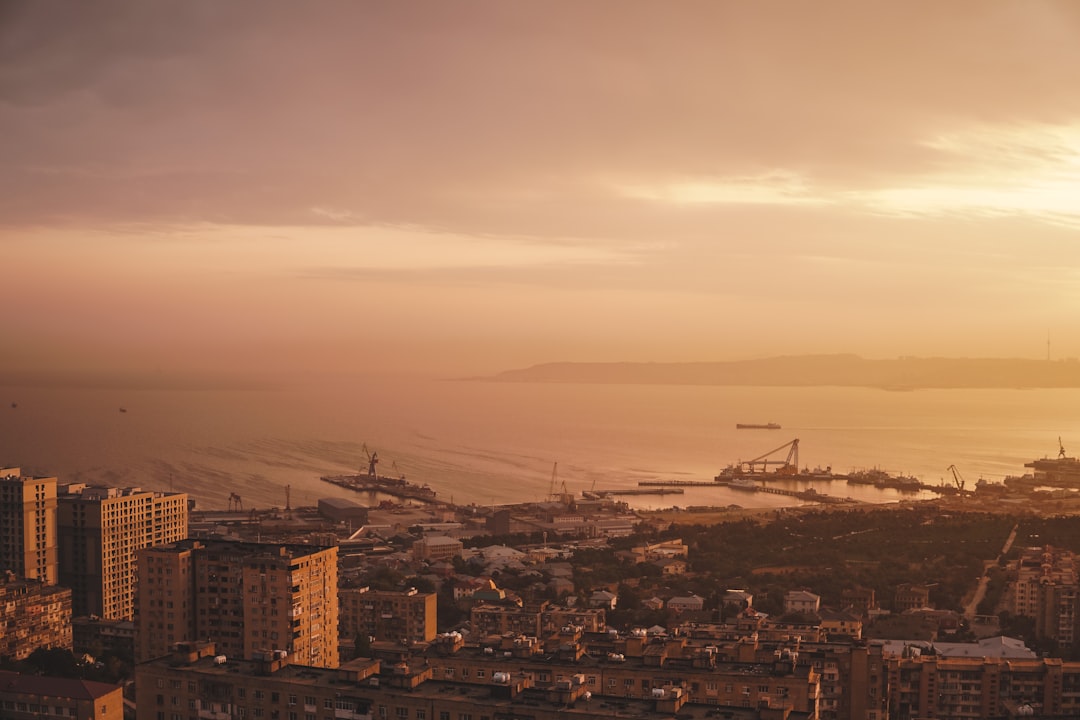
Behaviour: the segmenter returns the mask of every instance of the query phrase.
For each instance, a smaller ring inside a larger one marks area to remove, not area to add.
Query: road
[[[985,596],[986,591],[989,580],[989,569],[999,563],[1001,559],[1008,553],[1015,540],[1018,529],[1018,524],[1013,526],[1003,545],[1001,550],[996,558],[991,561],[985,561],[984,566],[984,572],[980,579],[977,587],[972,599],[964,611],[964,617],[969,621],[973,621],[976,615],[976,610],[979,604]]]

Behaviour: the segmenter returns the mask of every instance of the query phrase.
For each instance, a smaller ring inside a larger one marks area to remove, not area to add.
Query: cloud
[[[195,1],[150,7],[136,2],[109,1],[91,11],[51,2],[9,3],[0,38],[0,126],[10,149],[0,176],[0,217],[10,224],[202,221],[262,225],[312,222],[414,224],[458,232],[605,236],[659,223],[651,210],[597,187],[595,178],[626,178],[634,196],[749,202],[821,202],[814,188],[897,188],[897,179],[934,173],[948,151],[926,139],[961,134],[974,123],[1072,120],[1080,108],[1080,47],[1076,11],[1066,3],[1029,3],[1021,10],[978,3],[838,4],[807,9],[772,3],[741,5],[687,2],[675,10],[646,3],[594,3],[551,9],[491,2],[305,6],[277,2],[225,4]]]

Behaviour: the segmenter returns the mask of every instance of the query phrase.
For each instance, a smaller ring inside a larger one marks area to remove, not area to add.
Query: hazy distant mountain
[[[1056,361],[1019,359],[967,358],[924,358],[908,357],[884,360],[870,360],[848,354],[831,355],[786,356],[742,361],[683,363],[551,363],[498,373],[492,380],[514,382],[537,382],[769,386],[853,386],[901,390],[925,388],[1080,388],[1080,363],[1075,359]]]

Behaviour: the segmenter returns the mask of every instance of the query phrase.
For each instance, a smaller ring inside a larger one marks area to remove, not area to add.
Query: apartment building
[[[648,720],[702,720],[717,718],[732,720],[811,720],[816,714],[782,705],[737,705],[721,708],[691,702],[681,684],[657,685],[642,699],[596,693],[587,688],[585,676],[567,669],[564,680],[540,680],[534,672],[503,667],[463,681],[442,678],[439,668],[427,664],[358,659],[333,670],[289,665],[286,659],[269,657],[254,661],[235,660],[218,654],[212,646],[184,648],[177,655],[141,664],[136,668],[137,720],[186,720],[190,717],[222,719],[260,718],[286,720],[595,720],[614,716]]]
[[[1026,706],[1032,710],[1027,715],[1036,717],[1071,718],[1080,717],[1080,662],[1064,662],[1059,659],[1019,659],[972,657],[944,657],[928,655],[894,659],[889,660],[890,716],[891,720],[912,720],[926,718],[985,720],[1008,716],[1009,708]]]
[[[39,720],[49,716],[71,720],[124,720],[123,692],[121,687],[97,682],[75,679],[29,675],[7,671],[0,671],[0,716],[6,720]]]
[[[188,497],[186,493],[165,493],[144,491],[139,488],[115,488],[73,484],[62,486],[58,498],[58,528],[60,571],[60,583],[72,589],[73,611],[75,616],[95,615],[105,619],[129,619],[133,618],[137,565],[137,551],[145,547],[160,545],[185,539],[188,532]]]
[[[350,640],[358,636],[366,636],[378,641],[394,641],[429,642],[435,638],[437,630],[437,598],[435,593],[422,593],[413,588],[403,591],[380,591],[363,588],[343,588],[339,590],[339,636]]]
[[[339,661],[338,625],[339,621],[337,547],[192,540],[146,549],[140,552],[140,574],[138,588],[138,658],[148,659],[168,654],[175,642],[209,639],[215,642],[221,654],[248,659],[269,650],[287,653],[297,663],[321,667],[336,667]]]
[[[72,649],[72,614],[70,589],[45,584],[38,580],[17,579],[10,575],[0,583],[0,658],[6,657],[11,660],[24,660],[35,650],[41,648],[57,648]],[[1,712],[0,717],[7,717]]]
[[[58,580],[57,549],[57,479],[53,477],[23,477],[20,467],[0,468],[0,573],[8,570],[21,577],[40,580],[48,585],[55,585]]]
[[[1076,557],[1073,553],[1048,546],[1044,548],[1029,548],[1024,550],[1017,562],[1017,580],[1014,586],[1013,605],[1016,614],[1034,618],[1036,633],[1041,637],[1053,639],[1063,647],[1071,647],[1077,640],[1080,605],[1080,582],[1078,578]]]
[[[594,695],[644,701],[654,696],[654,691],[669,687],[680,687],[688,702],[715,706],[753,708],[785,708],[791,711],[816,713],[820,687],[819,673],[807,664],[796,664],[794,655],[763,662],[751,657],[749,662],[732,662],[721,660],[717,647],[692,644],[685,638],[650,638],[639,636],[591,642],[579,631],[567,627],[567,631],[540,641],[529,638],[502,637],[496,644],[483,647],[466,647],[452,653],[438,646],[424,656],[424,662],[433,669],[433,676],[442,680],[471,684],[489,683],[493,673],[511,669],[533,675],[538,685],[559,684],[580,675],[583,687]]]

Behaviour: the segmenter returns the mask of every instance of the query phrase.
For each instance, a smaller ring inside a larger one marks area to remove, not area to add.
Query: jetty
[[[378,475],[342,475],[340,476],[321,476],[320,480],[348,489],[358,492],[373,493],[380,493],[398,498],[418,500],[431,503],[439,502],[436,498],[436,492],[426,485],[418,485],[408,482],[403,478],[395,478]]]

